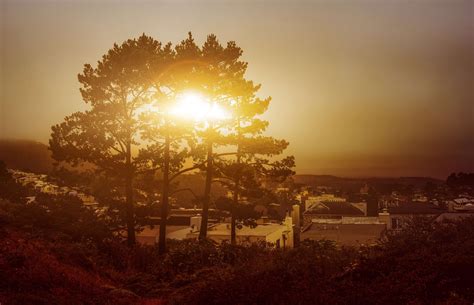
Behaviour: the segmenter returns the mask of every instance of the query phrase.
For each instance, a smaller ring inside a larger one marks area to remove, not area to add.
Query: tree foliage
[[[474,173],[465,173],[461,172],[459,173],[453,173],[449,175],[446,181],[447,185],[453,188],[463,188],[467,187],[474,188]]]
[[[120,46],[116,44],[101,58],[96,67],[86,64],[82,73],[77,76],[82,86],[80,90],[85,103],[90,104],[90,109],[82,112],[78,112],[66,117],[63,123],[53,126],[50,145],[54,160],[74,163],[87,162],[96,165],[98,170],[104,171],[117,182],[116,188],[121,190],[122,195],[125,199],[127,233],[129,244],[133,244],[135,240],[135,227],[133,191],[133,181],[137,171],[142,164],[134,154],[134,150],[141,145],[140,138],[143,127],[139,116],[153,94],[152,87],[157,80],[155,76],[156,72],[167,68],[167,60],[171,53],[170,45],[164,45],[150,37],[143,35],[136,39],[129,39]]]
[[[233,147],[233,151],[220,154],[224,156],[232,156],[232,158],[221,158],[217,164],[217,171],[215,181],[225,184],[233,194],[233,202],[231,226],[231,240],[234,245],[236,241],[236,230],[237,212],[239,203],[253,197],[258,197],[260,187],[262,182],[266,180],[275,180],[283,182],[288,176],[293,175],[294,160],[292,156],[277,161],[273,157],[279,155],[286,149],[289,143],[284,140],[278,140],[272,137],[262,135],[270,123],[260,118],[268,108],[271,98],[261,99],[257,97],[257,93],[261,86],[245,79],[242,74],[235,86],[234,95],[229,106],[233,114],[227,125],[227,134],[223,143]],[[247,220],[238,217],[239,220]]]
[[[226,180],[234,183],[232,190],[237,195],[249,189],[246,195],[250,196],[251,185],[258,185],[262,179],[283,179],[293,173],[294,160],[291,156],[278,161],[272,157],[280,154],[288,145],[288,141],[275,139],[263,134],[269,123],[257,117],[267,110],[271,98],[261,99],[256,95],[261,86],[245,79],[247,63],[241,59],[242,50],[234,41],[222,46],[215,35],[209,35],[201,47],[197,45],[190,32],[189,36],[174,47],[169,43],[165,45],[145,35],[125,41],[122,45],[116,45],[103,56],[95,68],[86,63],[83,73],[78,76],[84,101],[91,107],[87,110],[69,115],[63,123],[53,126],[50,144],[54,159],[75,164],[86,162],[94,165],[96,170],[107,177],[109,192],[102,191],[100,197],[115,207],[108,210],[126,224],[129,244],[133,244],[139,206],[136,202],[144,191],[140,186],[144,186],[154,195],[148,183],[155,181],[161,188],[161,205],[160,250],[165,251],[166,220],[169,207],[169,198],[176,190],[175,178],[181,174],[197,170],[205,171],[206,181],[201,199],[203,215],[200,238],[206,238],[207,224],[212,182]],[[191,92],[203,95],[211,107],[219,107],[230,114],[227,118],[214,119],[209,117],[199,121],[183,120],[173,115],[173,110],[182,95]],[[220,153],[226,147],[233,147],[230,152]],[[147,178],[148,185],[136,182]],[[189,167],[184,166],[189,159],[193,164]],[[142,201],[150,203],[150,196]],[[224,154],[235,158],[223,158]],[[124,205],[116,204],[124,200]]]

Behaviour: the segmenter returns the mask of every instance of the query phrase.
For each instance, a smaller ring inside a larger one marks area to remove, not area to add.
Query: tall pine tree
[[[90,106],[88,111],[78,112],[66,117],[62,123],[52,127],[52,134],[49,143],[55,160],[75,163],[86,162],[96,165],[97,170],[102,171],[121,183],[117,187],[125,199],[124,202],[128,244],[132,246],[135,242],[134,196],[133,181],[140,163],[136,159],[135,152],[140,145],[141,122],[138,118],[144,107],[148,104],[153,93],[151,89],[155,84],[156,80],[154,76],[157,72],[166,70],[169,64],[167,61],[172,50],[169,45],[163,45],[149,36],[143,35],[136,39],[130,39],[119,45],[115,44],[102,58],[98,63],[96,68],[86,63],[82,74],[77,75],[82,86],[80,90],[84,101]]]

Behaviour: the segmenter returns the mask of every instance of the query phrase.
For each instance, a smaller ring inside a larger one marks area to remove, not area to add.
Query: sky
[[[233,40],[244,50],[243,59],[249,63],[246,77],[262,85],[260,97],[272,96],[272,102],[265,118],[271,122],[267,134],[288,140],[291,144],[285,153],[295,155],[298,174],[329,174],[345,176],[430,176],[442,178],[455,171],[474,171],[474,2],[457,0],[315,1],[183,1],[47,1],[1,0],[0,33],[0,138],[31,139],[47,143],[52,125],[61,122],[66,115],[87,108],[81,99],[77,77],[85,63],[95,64],[112,45],[144,33],[164,42],[178,43],[191,31],[197,42],[202,43],[208,34],[215,33],[222,43]]]

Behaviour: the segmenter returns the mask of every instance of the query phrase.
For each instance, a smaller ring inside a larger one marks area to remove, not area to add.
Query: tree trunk
[[[213,170],[213,145],[212,140],[208,140],[207,151],[207,158],[206,177],[204,195],[203,203],[202,208],[202,219],[199,237],[200,240],[205,240],[207,236],[207,232],[209,212],[210,195],[211,189]]]
[[[238,203],[239,191],[238,193],[239,185],[239,178],[236,178],[235,183],[233,196],[233,200],[231,208],[231,245],[236,245],[236,227],[235,210]]]
[[[127,144],[126,165],[125,181],[126,209],[127,236],[127,242],[129,246],[133,246],[136,242],[135,233],[134,206],[133,208],[133,170],[131,162],[131,145],[130,140]]]
[[[237,164],[236,173],[234,179],[234,185],[233,200],[231,208],[231,244],[236,246],[236,220],[235,213],[238,203],[239,198],[240,178],[241,173],[240,169],[241,159],[241,139],[240,120],[238,126],[238,136],[237,151],[236,158],[237,156],[236,163]]]
[[[165,138],[164,158],[163,177],[162,199],[161,206],[161,216],[159,238],[159,253],[163,255],[166,251],[166,229],[168,212],[169,198],[169,174],[170,152],[170,138],[168,133]]]

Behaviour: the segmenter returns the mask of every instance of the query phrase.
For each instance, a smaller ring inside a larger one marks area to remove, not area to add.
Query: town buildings
[[[430,217],[434,219],[441,214],[447,210],[430,204],[415,202],[392,206],[383,209],[379,214],[379,220],[387,225],[387,229],[392,230],[399,230],[403,228],[407,223],[411,221],[416,217]]]
[[[353,246],[366,245],[375,243],[382,233],[386,228],[386,224],[379,221],[378,217],[366,217],[365,209],[345,201],[337,202],[319,202],[314,204],[307,210],[303,213],[303,225],[301,235],[301,240],[309,239],[314,240],[326,239],[335,241],[338,245]]]
[[[270,222],[253,226],[238,226],[236,230],[236,238],[237,244],[246,244],[263,242],[272,245],[277,248],[292,248],[294,245],[294,237],[293,222],[291,217],[286,217],[282,223],[272,223]],[[167,238],[179,240],[188,239],[198,239],[201,225],[201,216],[193,216],[190,220],[190,225],[186,226],[172,225],[167,225]],[[218,243],[225,242],[230,242],[231,232],[231,228],[230,223],[219,222],[219,223],[210,224],[208,228],[207,235],[208,239],[212,240]],[[137,241],[144,244],[153,244],[158,243],[159,231],[159,226],[147,226],[145,229],[137,234]]]

